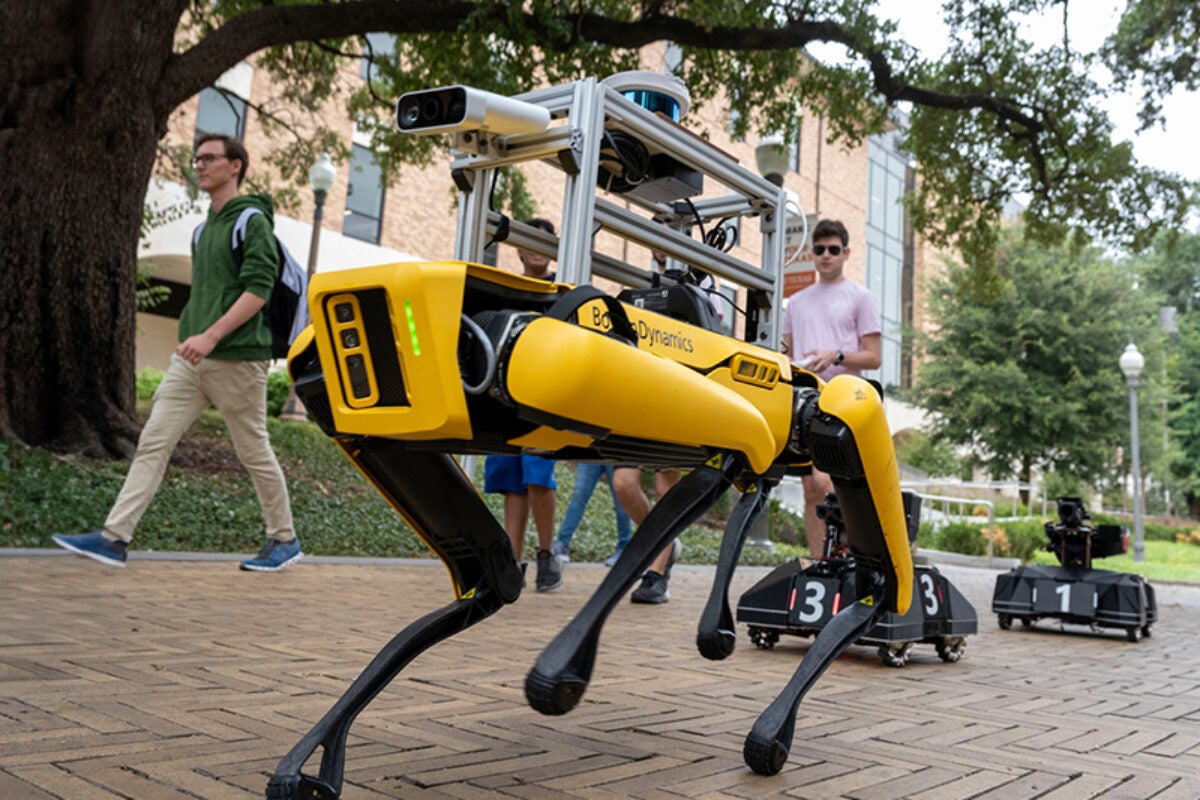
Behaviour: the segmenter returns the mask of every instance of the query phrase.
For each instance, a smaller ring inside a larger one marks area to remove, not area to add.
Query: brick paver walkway
[[[788,637],[773,651],[756,651],[740,629],[739,648],[725,663],[707,663],[694,650],[695,625],[713,569],[677,567],[669,605],[651,608],[622,602],[607,625],[592,683],[581,705],[565,717],[541,717],[523,702],[523,679],[538,653],[600,582],[602,567],[570,565],[563,590],[542,596],[530,591],[513,606],[418,658],[360,717],[351,734],[344,798],[858,798],[862,800],[990,798],[1198,798],[1200,788],[1200,588],[1159,585],[1160,619],[1152,638],[1131,645],[1117,632],[1093,635],[1080,628],[999,631],[988,609],[995,572],[945,567],[980,613],[981,627],[960,663],[945,665],[923,644],[903,670],[883,667],[871,649],[855,647],[834,664],[801,706],[791,758],[782,774],[767,779],[749,772],[740,758],[744,735],[794,670],[806,642]],[[0,799],[261,798],[268,774],[385,642],[412,619],[450,600],[446,575],[437,562],[378,565],[305,562],[281,574],[241,573],[229,562],[132,561],[118,571],[69,555],[0,558]],[[735,598],[765,571],[745,569],[735,583]]]

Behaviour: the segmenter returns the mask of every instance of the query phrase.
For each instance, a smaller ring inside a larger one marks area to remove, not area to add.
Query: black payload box
[[[1028,628],[1041,618],[1057,619],[1064,623],[1123,629],[1129,641],[1136,642],[1151,633],[1151,626],[1157,619],[1157,609],[1153,587],[1140,575],[1092,569],[1092,559],[1118,555],[1128,550],[1128,533],[1123,527],[1112,525],[1091,525],[1090,517],[1080,498],[1064,497],[1057,500],[1058,519],[1044,524],[1048,541],[1046,549],[1056,554],[1061,566],[1019,566],[997,577],[992,606],[1001,629],[1010,629],[1017,618]]]
[[[748,625],[751,640],[758,648],[771,649],[783,634],[807,637],[819,633],[840,610],[856,602],[855,566],[844,543],[845,526],[835,494],[830,493],[816,511],[826,524],[825,557],[804,568],[797,560],[778,567],[740,596],[737,608],[737,621]],[[965,636],[977,633],[977,614],[970,603],[934,566],[916,565],[914,571],[913,603],[905,614],[886,613],[857,643],[877,646],[880,659],[887,666],[904,666],[915,643],[933,644],[940,659],[949,663],[959,661],[965,649]],[[911,542],[915,539],[919,518],[920,498],[905,491],[904,498]]]

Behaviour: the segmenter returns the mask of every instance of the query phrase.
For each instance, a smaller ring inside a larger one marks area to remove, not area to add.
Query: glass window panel
[[[345,217],[343,223],[343,233],[350,237],[372,242],[379,243],[384,199],[383,173],[370,149],[354,144],[352,151],[349,174],[348,192]]]
[[[893,322],[898,323],[900,319],[902,294],[901,286],[902,263],[899,259],[887,258],[884,263],[883,280],[883,295],[884,301],[881,305],[881,314]]]
[[[360,75],[365,81],[370,78],[371,61],[368,56],[373,55],[376,62],[389,57],[395,52],[395,38],[392,33],[367,33],[364,37],[368,43],[363,46],[363,56],[360,67]]]
[[[210,87],[200,92],[196,120],[195,141],[205,134],[224,134],[243,139],[246,113],[246,101],[238,97]]]
[[[902,207],[901,202],[903,194],[903,178],[894,174],[889,174],[887,178],[887,221],[886,225],[889,236],[899,238],[902,234]]]

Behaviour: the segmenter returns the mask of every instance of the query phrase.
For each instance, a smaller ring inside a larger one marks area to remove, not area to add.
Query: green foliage
[[[1156,310],[1147,296],[1130,292],[1131,276],[1093,249],[1050,248],[1025,240],[1022,227],[1005,230],[997,256],[998,274],[993,286],[981,294],[974,271],[948,263],[945,278],[933,280],[928,288],[936,330],[916,337],[925,358],[908,398],[937,417],[935,439],[964,447],[994,476],[1027,478],[1034,467],[1063,470],[1088,480],[1109,474],[1116,451],[1128,439],[1127,388],[1116,361],[1130,339],[1137,341],[1148,362],[1142,385],[1153,382],[1154,365],[1161,357]],[[1149,440],[1156,409],[1142,405],[1145,438]]]
[[[271,441],[287,476],[296,526],[308,554],[395,557],[433,557],[429,550],[353,466],[337,446],[314,425],[268,419]],[[103,522],[124,480],[128,464],[60,457],[40,449],[12,448],[0,442],[0,547],[49,547],[51,533],[83,531]],[[158,493],[138,528],[134,548],[140,550],[215,552],[254,552],[262,545],[263,523],[251,480],[239,469],[170,467]],[[602,562],[615,550],[615,514],[610,492],[600,484],[572,541],[572,558],[578,561]],[[802,541],[802,522],[773,503],[769,518],[776,552],[745,547],[741,564],[774,565],[804,554],[803,546],[778,540],[778,533]],[[220,415],[211,410],[202,414],[191,434],[193,452],[204,463],[237,463]],[[690,563],[716,563],[726,519],[715,515],[684,530],[682,561]],[[559,487],[555,532],[560,526],[574,483],[574,470],[562,462],[555,467]],[[503,495],[486,493],[484,500],[498,521],[503,520]],[[538,547],[531,522],[524,555],[529,559]],[[476,483],[482,485],[483,458],[479,459]]]
[[[1125,88],[1140,81],[1144,91],[1140,114],[1143,130],[1161,119],[1161,99],[1177,87],[1195,90],[1200,86],[1200,60],[1196,56],[1200,35],[1200,5],[1190,0],[1131,0],[1125,9],[1116,32],[1106,42],[1103,53],[1119,87]]]
[[[1049,498],[1070,497],[1083,497],[1088,495],[1090,487],[1086,481],[1071,472],[1069,467],[1060,466],[1050,470],[1042,478],[1043,493]]]
[[[672,40],[682,55],[678,73],[687,80],[695,108],[719,100],[728,110],[730,127],[737,138],[752,132],[799,130],[802,120],[818,117],[828,138],[852,145],[885,128],[896,104],[910,104],[905,146],[922,168],[911,209],[916,226],[940,246],[955,246],[967,255],[982,286],[993,279],[992,258],[1001,211],[1016,193],[1028,193],[1030,233],[1045,241],[1081,240],[1092,233],[1142,246],[1163,225],[1179,227],[1191,202],[1183,181],[1136,166],[1129,143],[1112,141],[1113,128],[1099,102],[1104,93],[1091,77],[1097,56],[1056,45],[1038,49],[1019,28],[1025,14],[1055,11],[1057,0],[948,0],[944,13],[953,46],[944,56],[929,62],[896,36],[895,23],[879,18],[873,3],[826,0],[780,4],[771,0],[706,0],[645,4],[616,0],[596,0],[579,9],[548,0],[520,4],[478,0],[450,6],[437,19],[421,22],[384,4],[345,4],[324,18],[355,34],[319,39],[316,30],[259,54],[257,64],[269,72],[279,95],[260,104],[260,120],[278,146],[269,161],[297,186],[305,183],[304,169],[325,149],[343,163],[350,151],[332,130],[321,128],[301,135],[288,119],[265,111],[279,106],[309,111],[342,96],[358,130],[370,136],[389,182],[398,178],[402,164],[429,164],[443,152],[439,137],[398,136],[391,121],[394,100],[403,92],[459,82],[504,94],[645,66],[639,47]],[[179,36],[184,44],[198,43],[258,7],[239,0],[195,5]],[[498,190],[497,204],[521,213],[528,196],[517,181]],[[805,47],[822,43],[844,47],[842,58],[808,58]],[[368,81],[346,81],[345,62],[369,61]],[[1170,41],[1171,31],[1141,27],[1140,34]],[[1143,0],[1135,5],[1178,4],[1183,0]]]
[[[904,463],[928,473],[932,477],[959,476],[963,470],[963,462],[956,452],[953,445],[948,442],[940,440],[925,432],[909,430],[897,437],[896,448],[897,458]]]
[[[1015,521],[1005,522],[1003,526],[1008,546],[1002,556],[1020,559],[1024,563],[1028,563],[1034,558],[1035,554],[1043,550],[1048,541],[1045,533],[1044,524],[1038,519],[1024,519]]]
[[[291,387],[291,382],[285,370],[275,370],[268,373],[267,390],[267,413],[269,417],[277,417],[282,411]]]
[[[1157,240],[1153,249],[1132,259],[1130,268],[1137,272],[1145,287],[1159,305],[1173,307],[1177,313],[1178,333],[1167,340],[1165,369],[1168,379],[1166,387],[1151,382],[1152,393],[1147,397],[1143,388],[1143,406],[1161,407],[1164,401],[1169,405],[1169,451],[1163,454],[1159,448],[1163,436],[1155,431],[1143,435],[1144,463],[1152,475],[1161,476],[1163,463],[1170,463],[1170,487],[1173,495],[1188,500],[1185,512],[1195,508],[1200,494],[1200,234],[1190,233],[1173,240],[1165,236]],[[1162,373],[1162,367],[1148,363],[1146,374],[1150,378]]]
[[[981,534],[982,526],[966,523],[952,522],[945,525],[939,530],[936,539],[937,549],[974,556],[981,556],[986,554],[986,539]]]
[[[159,386],[165,374],[164,371],[154,367],[147,366],[138,371],[136,378],[136,396],[138,401],[147,401],[151,399]]]

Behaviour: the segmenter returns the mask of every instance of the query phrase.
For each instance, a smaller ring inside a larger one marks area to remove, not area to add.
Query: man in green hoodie
[[[238,457],[253,479],[266,525],[267,543],[257,557],[241,562],[242,569],[276,572],[303,557],[293,524],[286,481],[270,445],[266,427],[266,386],[272,339],[261,312],[274,285],[278,266],[273,229],[273,200],[267,195],[238,195],[248,166],[248,155],[240,140],[212,133],[199,139],[194,160],[199,187],[212,199],[209,214],[193,243],[191,294],[178,322],[180,342],[154,398],[153,406],[122,489],[103,527],[74,536],[54,535],[53,540],[62,547],[113,566],[125,567],[127,548],[137,524],[157,491],[175,445],[197,417],[212,404],[225,420]],[[240,268],[233,251],[233,230],[240,216],[250,207],[260,211],[247,218]]]

